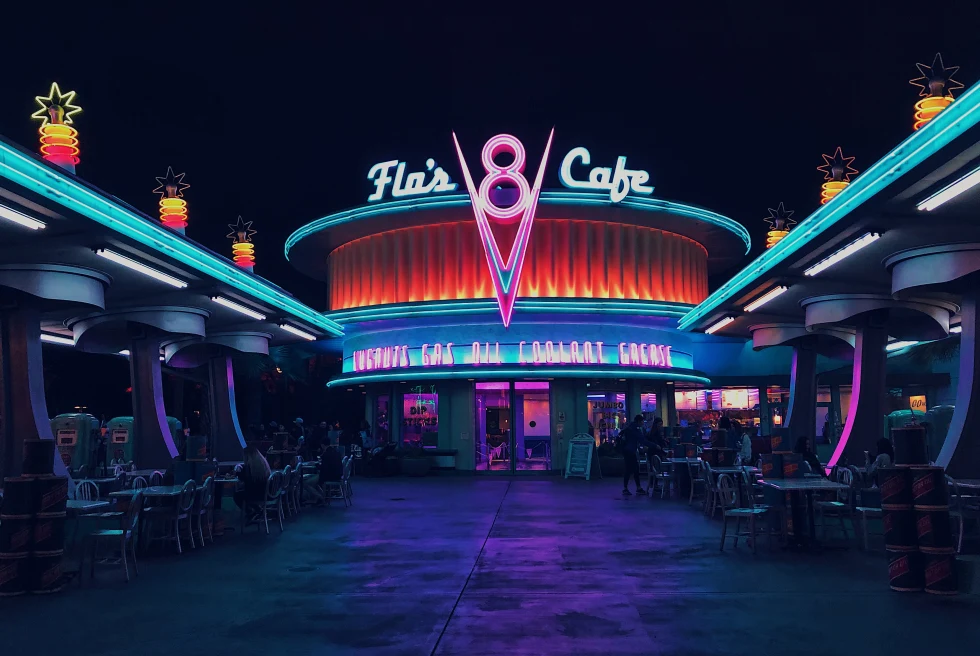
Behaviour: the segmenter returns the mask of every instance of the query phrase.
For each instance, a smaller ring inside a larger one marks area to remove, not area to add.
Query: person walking
[[[649,447],[653,445],[645,438],[643,427],[643,417],[640,413],[635,419],[621,431],[619,437],[624,459],[624,484],[623,495],[628,497],[632,494],[629,489],[629,480],[632,475],[636,484],[636,493],[645,495],[646,491],[642,488],[640,478],[637,451],[640,446]]]

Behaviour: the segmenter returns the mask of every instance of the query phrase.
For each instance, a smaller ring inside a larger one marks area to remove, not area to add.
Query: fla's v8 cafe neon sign
[[[514,135],[500,134],[487,141],[482,150],[480,160],[486,175],[476,184],[456,135],[451,134],[487,261],[492,283],[504,326],[509,326],[520,283],[521,274],[554,134],[551,130],[532,185],[524,175],[527,156],[523,144]],[[630,193],[650,195],[654,188],[645,184],[650,179],[647,171],[627,169],[625,156],[618,157],[615,168],[601,167],[592,168],[586,180],[575,179],[571,167],[578,161],[585,167],[591,163],[590,152],[583,147],[576,147],[567,153],[560,166],[559,179],[567,188],[608,191],[612,202],[619,203]],[[426,170],[433,175],[426,182],[427,172],[413,172],[406,174],[406,163],[394,160],[377,163],[369,169],[368,178],[374,182],[375,190],[368,198],[369,202],[382,200],[389,189],[392,198],[399,199],[453,191],[458,187],[446,172],[430,158],[426,163]],[[503,254],[492,229],[492,224],[516,224],[517,232],[509,253]],[[491,198],[491,191],[505,185],[516,189],[517,199],[509,205],[499,207]],[[510,164],[500,164],[498,160],[500,154],[510,158]]]

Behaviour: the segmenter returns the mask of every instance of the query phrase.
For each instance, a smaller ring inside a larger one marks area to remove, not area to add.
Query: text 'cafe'
[[[581,143],[560,151],[558,133],[539,135],[530,153],[518,137],[500,134],[483,143],[450,133],[432,149],[444,156],[416,164],[392,159],[368,168],[365,205],[319,219],[297,230],[286,242],[286,256],[297,269],[328,284],[328,317],[344,326],[343,373],[330,382],[364,403],[374,442],[418,445],[436,454],[450,454],[456,469],[486,471],[558,470],[569,438],[583,433],[608,442],[633,415],[673,417],[672,423],[701,421],[720,408],[744,415],[748,424],[761,419],[759,387],[739,387],[738,381],[784,375],[790,365],[785,355],[745,353],[745,341],[677,331],[677,320],[708,296],[708,276],[733,266],[751,247],[747,231],[734,220],[701,207],[655,197],[650,173],[624,156],[598,163]]]

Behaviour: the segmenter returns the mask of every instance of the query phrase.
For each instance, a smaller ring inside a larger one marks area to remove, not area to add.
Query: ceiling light
[[[930,211],[935,209],[970,189],[980,183],[980,166],[968,174],[929,197],[917,205],[917,209],[921,211]]]
[[[744,312],[752,312],[772,300],[776,298],[789,289],[787,286],[778,286],[744,307]]]
[[[957,325],[951,326],[949,330],[949,333],[954,334],[958,334],[962,332],[962,326],[963,325],[959,324]]]
[[[810,276],[814,276],[827,269],[880,238],[880,234],[876,233],[866,233],[866,234],[816,264],[805,270],[805,275]]]
[[[266,319],[266,315],[260,313],[250,308],[220,296],[212,296],[211,300],[221,305],[257,320],[261,321]]]
[[[186,282],[164,273],[158,270],[145,265],[135,260],[110,250],[106,249],[99,249],[95,251],[99,256],[127,267],[133,270],[177,288],[185,288],[189,285]]]
[[[131,354],[129,350],[125,349],[120,351],[119,350],[118,355],[119,355],[127,357]]]
[[[312,341],[316,340],[316,336],[314,335],[299,329],[287,323],[282,323],[278,325],[282,329],[292,334],[309,341]]]
[[[735,321],[734,317],[729,316],[717,322],[711,326],[704,330],[705,334],[712,334],[730,324]]]
[[[35,230],[46,228],[46,224],[23,213],[3,205],[0,205],[0,217],[17,224]]]
[[[885,348],[887,352],[892,352],[897,351],[903,349],[907,347],[913,346],[919,343],[918,341],[895,341],[887,344]]]
[[[73,338],[70,338],[52,334],[45,333],[41,333],[40,338],[42,342],[67,346],[74,346],[75,344]]]

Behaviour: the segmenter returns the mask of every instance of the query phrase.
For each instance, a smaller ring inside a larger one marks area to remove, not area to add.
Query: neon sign
[[[469,344],[443,343],[425,343],[418,346],[398,345],[356,350],[351,357],[353,371],[358,372],[426,367],[438,367],[512,365],[617,365],[625,367],[673,368],[674,364],[672,357],[672,347],[667,345],[631,342],[621,342],[614,346],[601,341],[523,341],[514,344],[502,344],[498,342],[473,342]]]
[[[427,185],[425,182],[426,172],[418,172],[405,174],[406,163],[395,160],[391,160],[379,163],[371,167],[367,177],[375,183],[375,191],[367,197],[368,202],[375,202],[383,199],[386,191],[392,182],[391,197],[399,198],[455,191],[458,185],[452,182],[448,174],[443,168],[437,167],[434,159],[430,158],[426,161],[426,171],[432,172],[432,178]],[[392,168],[396,170],[393,178],[390,174]]]
[[[606,190],[610,191],[610,201],[617,203],[625,199],[630,191],[638,194],[651,195],[655,188],[644,184],[649,181],[649,172],[642,170],[631,170],[626,168],[626,156],[619,156],[614,170],[607,167],[595,167],[590,171],[588,181],[581,181],[573,178],[571,169],[576,160],[581,160],[581,165],[588,166],[591,162],[590,152],[585,147],[577,147],[570,150],[562,161],[559,171],[559,179],[565,187],[575,189]]]
[[[554,133],[552,128],[532,188],[523,174],[526,158],[526,152],[521,142],[513,136],[504,134],[495,136],[485,143],[480,159],[487,174],[478,187],[474,183],[455,133],[453,138],[490,270],[491,278],[504,326],[508,328],[516,298],[546,164]],[[504,262],[490,223],[491,219],[502,224],[510,224],[519,220],[519,226],[508,256]],[[490,199],[490,191],[503,183],[516,186],[519,195],[512,205],[505,207],[496,206]],[[513,156],[512,162],[501,169],[494,159],[503,152]]]

